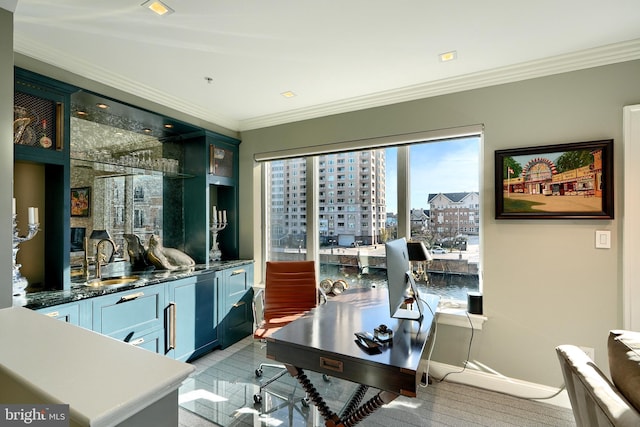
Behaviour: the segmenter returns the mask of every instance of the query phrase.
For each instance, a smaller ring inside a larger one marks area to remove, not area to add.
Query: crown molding
[[[366,109],[486,87],[616,63],[640,59],[640,39],[628,41],[499,68],[390,90],[330,103],[242,120],[234,120],[207,110],[180,98],[171,96],[118,74],[96,66],[81,59],[50,48],[24,37],[14,36],[14,50],[19,53],[78,75],[90,76],[93,80],[234,131],[244,131]]]
[[[0,8],[4,9],[10,12],[15,13],[16,8],[17,4],[17,0],[0,0]]]
[[[541,77],[616,63],[640,59],[640,38],[629,41],[590,49],[559,56],[556,56],[495,69],[416,85],[326,104],[248,119],[240,122],[240,131],[250,130],[321,117],[431,97]]]
[[[116,73],[111,72],[102,67],[98,67],[80,58],[52,48],[24,37],[20,37],[16,35],[14,41],[14,51],[23,55],[81,76],[91,76],[90,79],[103,84],[173,109],[234,131],[239,128],[239,121],[215,114],[178,97],[174,97]]]

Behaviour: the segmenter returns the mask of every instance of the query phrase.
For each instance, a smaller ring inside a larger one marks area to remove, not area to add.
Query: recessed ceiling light
[[[449,52],[443,53],[439,55],[440,61],[442,62],[446,62],[451,61],[457,59],[457,51],[451,51]]]
[[[147,133],[151,133],[152,130],[148,128],[144,128],[143,130],[142,128],[143,132]]]
[[[291,91],[288,91],[281,93],[281,95],[286,98],[291,98],[296,96],[297,95],[293,92]]]
[[[164,127],[168,129],[170,129],[174,127],[173,124],[172,124],[166,123],[168,124],[164,124]]]
[[[162,16],[170,14],[174,12],[174,10],[160,0],[149,0],[140,5],[148,8],[158,15]]]
[[[106,104],[102,103],[98,103],[95,105],[99,108],[103,109],[107,109],[110,107]]]
[[[83,111],[78,111],[75,113],[79,116],[83,116],[87,115],[87,112]]]

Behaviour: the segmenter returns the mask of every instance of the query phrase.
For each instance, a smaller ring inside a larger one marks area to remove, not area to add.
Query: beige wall
[[[563,383],[554,349],[558,344],[569,343],[595,348],[596,360],[606,366],[606,339],[608,330],[622,326],[620,219],[622,204],[622,106],[640,103],[640,60],[619,64],[496,86],[251,131],[242,132],[240,150],[240,212],[253,212],[253,219],[245,219],[240,225],[240,257],[255,258],[257,268],[261,265],[260,197],[258,167],[253,161],[253,153],[287,148],[484,123],[483,169],[481,178],[484,309],[489,318],[482,331],[476,334],[470,359],[506,376],[556,387]],[[498,149],[594,140],[615,139],[615,220],[494,220],[494,151]],[[470,330],[441,325],[433,360],[458,365],[465,359]],[[612,249],[594,249],[595,230],[612,230]]]
[[[39,216],[44,215],[46,211],[44,190],[45,186],[45,169],[43,165],[29,162],[14,162],[14,193],[16,201],[17,226],[22,237],[28,233],[28,207],[39,207]],[[29,284],[29,291],[41,288],[45,282],[44,271],[44,244],[46,232],[44,218],[40,217],[40,231],[29,241],[21,243],[17,255],[17,262],[21,265],[20,274],[27,279]]]
[[[0,221],[4,224],[0,229],[0,281],[0,308],[10,307],[12,303],[12,224],[11,213],[12,209],[13,157],[13,99],[14,86],[13,81],[13,14],[5,9],[0,8],[0,141],[3,141],[0,145]]]

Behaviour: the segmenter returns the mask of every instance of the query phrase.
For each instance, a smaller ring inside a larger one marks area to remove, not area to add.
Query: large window
[[[465,300],[467,292],[479,290],[480,239],[480,204],[479,183],[480,135],[461,138],[421,141],[395,146],[373,146],[359,150],[315,155],[312,162],[303,157],[267,161],[263,164],[266,169],[266,243],[268,260],[318,259],[320,268],[320,279],[343,280],[351,287],[386,287],[385,242],[403,236],[413,241],[422,241],[429,250],[434,260],[412,265],[420,285],[447,298]],[[309,205],[307,182],[316,182],[317,192],[315,202]],[[317,217],[318,221],[305,221],[310,216]],[[311,213],[306,206],[316,206]],[[316,239],[306,239],[311,234]]]
[[[268,245],[268,260],[303,260],[306,256],[306,235],[307,231],[306,216],[306,161],[303,157],[284,160],[277,160],[266,163],[268,188],[267,195],[267,222],[266,233]]]

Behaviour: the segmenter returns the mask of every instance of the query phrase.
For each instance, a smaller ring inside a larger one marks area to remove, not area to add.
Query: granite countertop
[[[166,270],[159,270],[131,271],[129,263],[117,263],[103,267],[102,279],[127,276],[137,276],[139,280],[118,286],[92,287],[85,285],[82,279],[73,279],[70,290],[56,290],[27,293],[25,297],[14,297],[13,306],[22,306],[35,310],[52,306],[125,291],[166,282],[244,265],[252,264],[254,260],[231,260],[229,261],[218,261],[207,264],[199,264],[190,268],[170,271]]]

